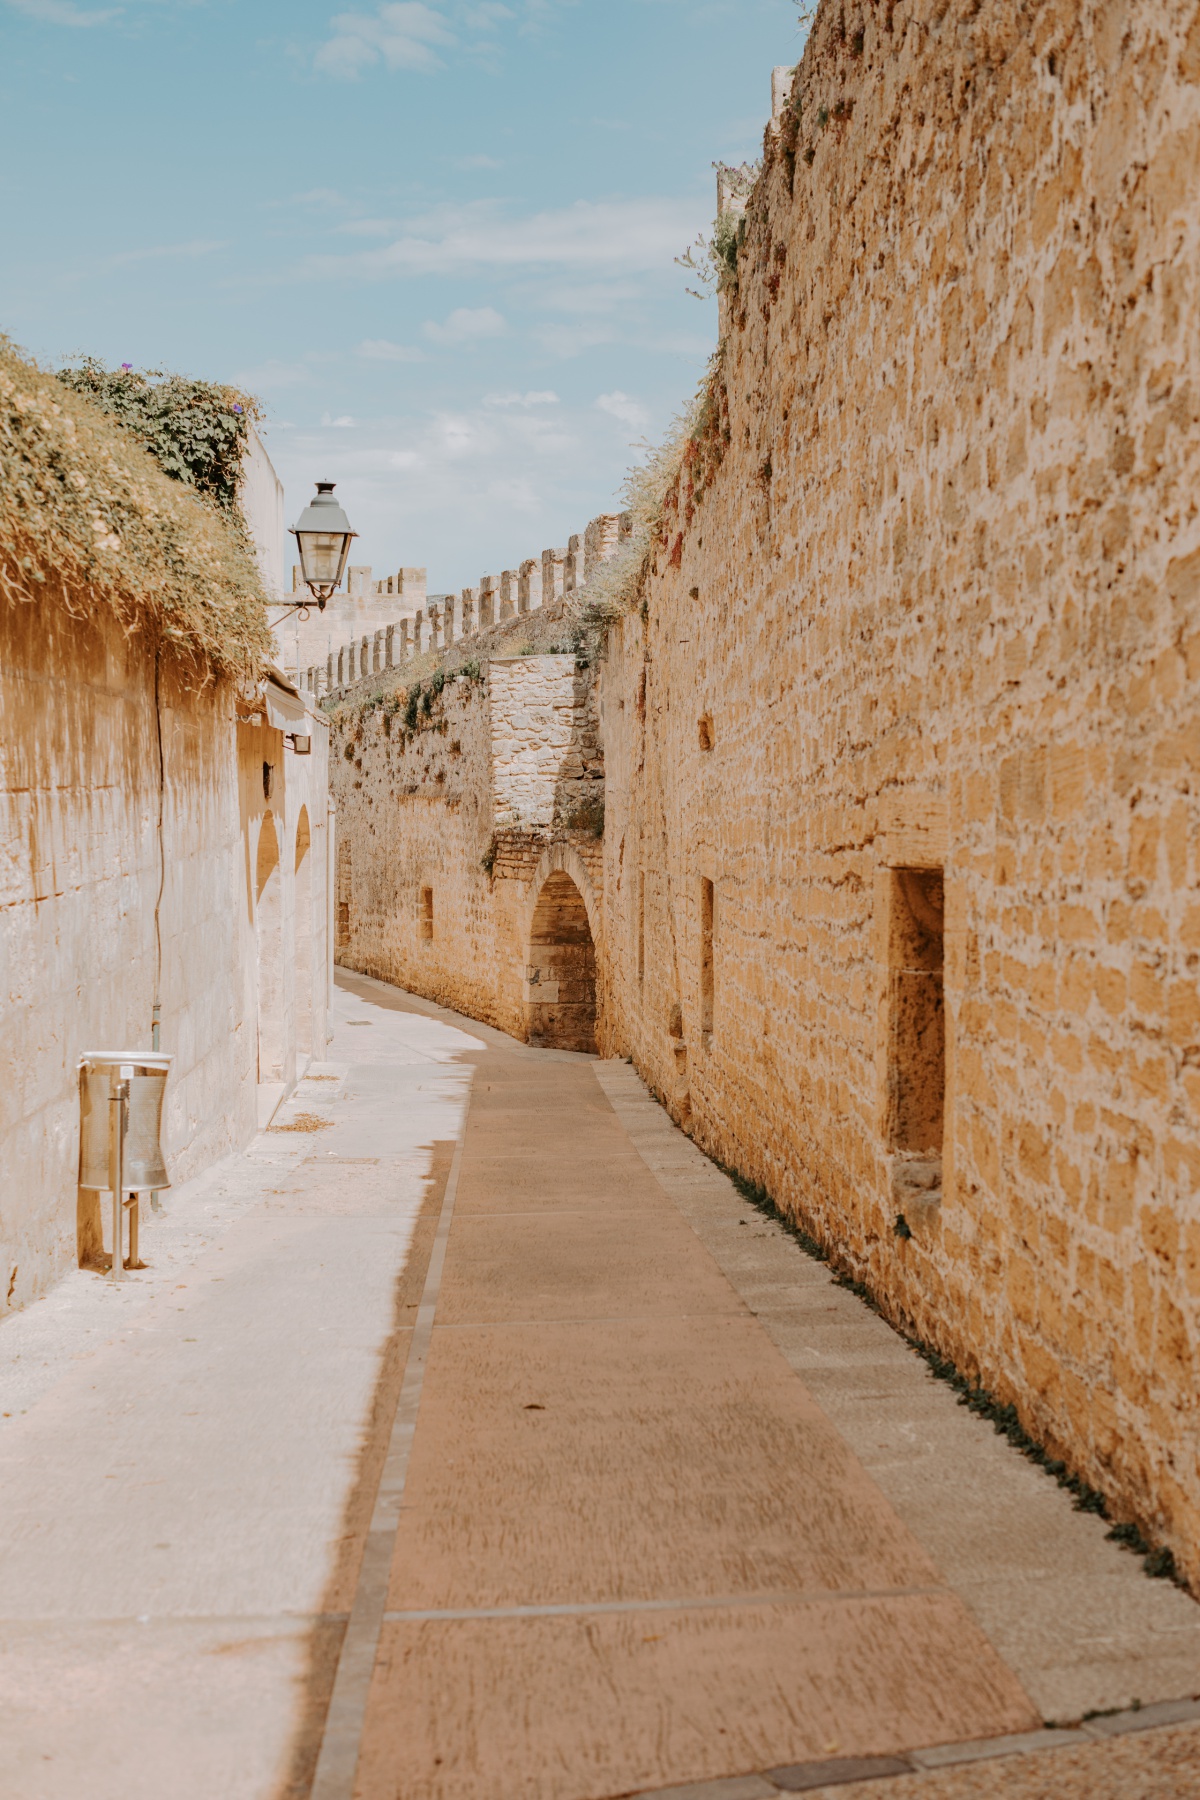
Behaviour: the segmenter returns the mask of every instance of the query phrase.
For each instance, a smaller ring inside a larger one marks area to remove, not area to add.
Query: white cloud
[[[559,397],[554,391],[530,391],[523,394],[518,392],[485,396],[483,404],[488,408],[505,409],[517,408],[526,409],[543,406],[559,405]]]
[[[515,16],[509,7],[494,0],[483,0],[482,4],[468,5],[463,10],[464,22],[472,29],[478,31],[488,31],[507,21],[512,20]]]
[[[424,334],[432,341],[445,346],[456,346],[502,336],[507,328],[504,318],[494,308],[487,307],[479,309],[459,308],[454,310],[442,325],[430,320],[422,326]]]
[[[309,258],[304,271],[314,276],[449,275],[483,267],[512,269],[556,267],[626,274],[636,270],[669,270],[681,244],[688,242],[706,223],[707,202],[648,197],[626,201],[576,202],[568,207],[513,220],[503,217],[494,202],[477,202],[415,219],[405,234],[386,247],[352,254]]]
[[[178,245],[160,246],[117,253],[106,259],[104,267],[116,267],[145,261],[176,258],[194,258],[209,255],[228,247],[230,240],[195,240]]]
[[[119,16],[123,9],[119,7],[94,11],[83,11],[69,0],[7,0],[17,10],[34,19],[41,22],[72,27],[91,27],[104,24]]]
[[[499,170],[503,165],[497,158],[485,153],[478,153],[464,156],[456,160],[455,166],[463,170],[481,169],[486,170]]]
[[[304,363],[288,363],[278,359],[270,359],[260,365],[236,371],[232,379],[236,385],[251,392],[265,391],[304,384],[312,379],[312,368]]]
[[[379,5],[374,15],[354,12],[336,15],[331,22],[332,36],[317,51],[313,64],[320,72],[352,80],[365,68],[382,62],[389,70],[406,69],[428,72],[444,66],[436,51],[456,42],[443,16],[421,0],[401,0],[397,3]]]
[[[330,209],[341,209],[349,203],[338,191],[327,187],[316,187],[295,196],[289,201],[279,204],[305,204]]]
[[[599,315],[613,312],[626,303],[642,298],[642,288],[632,281],[598,279],[590,282],[558,284],[541,291],[542,304],[548,309],[576,315]]]
[[[616,390],[611,393],[599,396],[595,402],[596,408],[610,415],[631,429],[643,431],[649,426],[650,416],[645,407],[620,390]]]
[[[336,228],[339,233],[345,235],[372,237],[383,237],[391,235],[397,229],[395,220],[373,219],[356,219],[342,223]]]
[[[351,415],[344,415],[333,417],[327,412],[322,417],[321,423],[324,428],[343,429],[354,429],[357,422]]]
[[[578,356],[591,349],[628,339],[614,324],[578,325],[548,323],[537,328],[533,335],[540,348],[547,354],[564,360]]]
[[[423,351],[416,347],[395,344],[385,339],[365,339],[358,345],[358,354],[367,360],[398,363],[420,363],[427,360]]]
[[[428,564],[431,592],[475,585],[484,571],[514,567],[549,544],[561,545],[599,511],[614,509],[617,490],[631,457],[618,428],[603,429],[590,403],[575,407],[564,398],[561,403],[496,408],[485,403],[373,419],[359,413],[356,431],[312,425],[272,437],[272,455],[290,496],[310,493],[314,469],[329,470],[360,535],[354,560],[393,569],[404,564]]]

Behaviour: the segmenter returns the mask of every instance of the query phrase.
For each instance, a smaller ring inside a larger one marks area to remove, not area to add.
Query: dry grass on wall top
[[[717,351],[693,400],[674,420],[660,445],[647,449],[645,461],[628,471],[622,494],[631,524],[630,534],[613,557],[595,570],[576,597],[575,612],[580,645],[591,650],[610,622],[632,610],[640,600],[646,577],[659,552],[671,553],[681,488],[693,489],[688,472],[702,464],[706,467],[723,454],[722,421],[726,412],[722,403],[721,352]]]
[[[33,603],[55,596],[79,614],[109,607],[126,629],[173,648],[199,684],[217,674],[249,679],[257,675],[272,654],[263,584],[240,525],[160,470],[139,440],[17,352],[7,339],[0,338],[0,593],[8,604]]]

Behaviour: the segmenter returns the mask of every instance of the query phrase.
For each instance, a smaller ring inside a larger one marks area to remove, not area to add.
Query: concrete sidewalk
[[[403,1353],[412,1318],[397,1280],[419,1238],[421,1211],[460,1127],[471,1068],[460,1059],[475,1041],[448,1025],[355,1005],[340,997],[332,1063],[314,1071],[276,1121],[317,1127],[275,1130],[174,1194],[142,1234],[147,1270],[120,1286],[81,1270],[0,1330],[0,1796],[7,1800],[251,1800],[305,1790],[323,1654],[336,1651],[357,1572],[354,1532],[356,1494],[370,1474],[373,1411]]]
[[[691,1800],[748,1800],[891,1771],[896,1779],[828,1790],[915,1799],[993,1795],[1183,1796],[1200,1792],[1200,1725],[1102,1744],[1042,1723],[1200,1693],[1200,1609],[1105,1540],[1104,1528],[961,1407],[889,1329],[757,1213],[665,1117],[627,1066],[529,1048],[367,979],[341,975],[333,1053],[250,1150],[175,1195],[145,1235],[146,1273],[121,1288],[81,1272],[0,1331],[0,1648],[0,1795],[18,1800],[594,1800],[677,1789]]]

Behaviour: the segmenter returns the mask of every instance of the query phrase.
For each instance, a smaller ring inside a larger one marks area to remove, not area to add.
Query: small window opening
[[[715,894],[713,881],[707,878],[701,878],[701,1032],[707,1036],[713,1032],[714,1002],[714,946]]]
[[[714,748],[715,740],[712,717],[706,714],[699,719],[698,725],[699,747],[704,752],[709,752]]]
[[[432,941],[434,934],[434,899],[432,887],[422,887],[420,916],[421,938],[426,941]]]
[[[890,1026],[888,1099],[891,1148],[936,1164],[939,1177],[943,1142],[945,1086],[944,943],[944,882],[942,869],[899,869],[892,871],[889,946],[889,998]]]

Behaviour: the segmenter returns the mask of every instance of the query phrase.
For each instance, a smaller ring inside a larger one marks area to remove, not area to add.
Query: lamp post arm
[[[268,621],[269,625],[273,629],[294,613],[298,613],[305,617],[309,615],[313,601],[310,599],[297,602],[285,608],[278,618]]]

